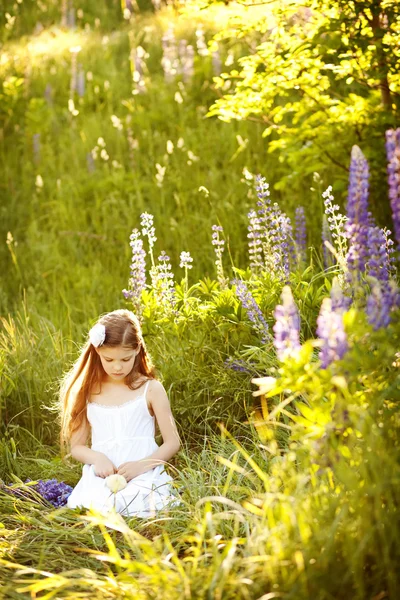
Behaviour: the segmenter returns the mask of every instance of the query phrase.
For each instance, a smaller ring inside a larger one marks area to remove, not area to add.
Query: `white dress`
[[[119,405],[111,406],[91,402],[87,402],[87,416],[92,432],[92,450],[101,452],[107,456],[117,468],[124,462],[135,461],[148,457],[159,447],[155,440],[155,417],[150,415],[146,400],[148,381],[145,386],[143,394],[136,398]],[[105,479],[96,475],[92,464],[84,464],[82,472],[82,476],[67,500],[67,506],[72,509],[78,507],[94,508],[105,515],[114,505],[117,512],[125,516],[149,517],[154,516],[155,512],[171,502],[171,506],[179,504],[178,496],[170,484],[173,480],[162,464],[130,480],[125,488],[114,495],[106,485]]]

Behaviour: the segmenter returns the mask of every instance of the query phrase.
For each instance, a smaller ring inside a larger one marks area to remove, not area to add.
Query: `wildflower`
[[[156,163],[156,168],[157,172],[155,177],[156,179],[157,185],[158,187],[162,187],[163,180],[165,175],[166,167],[167,166],[162,166],[158,163]]]
[[[116,115],[112,115],[111,118],[112,123],[115,128],[120,131],[124,130],[123,129],[123,125],[121,119],[119,119]]]
[[[217,257],[215,263],[217,267],[217,278],[222,288],[226,288],[228,281],[225,277],[224,274],[222,262],[222,253],[223,255],[225,241],[219,237],[219,234],[223,232],[222,226],[214,225],[212,227],[212,245],[214,245],[215,252]]]
[[[260,334],[262,343],[266,343],[270,338],[270,334],[268,330],[268,325],[259,307],[254,298],[248,289],[245,282],[239,279],[235,279],[230,283],[235,286],[235,292],[245,309],[250,320],[253,324],[254,329]]]
[[[304,208],[300,206],[296,208],[295,215],[295,232],[296,230],[295,243],[297,252],[298,262],[305,262],[307,257],[306,238],[307,240],[306,228],[306,224]]]
[[[388,164],[387,166],[389,190],[389,195],[396,240],[400,250],[400,128],[395,129],[391,129],[386,132],[386,147]]]
[[[334,197],[332,194],[332,186],[328,186],[328,188],[321,194],[324,201],[326,218],[330,231],[330,236],[326,227],[325,226],[324,240],[329,241],[329,237],[331,236],[334,241],[335,249],[337,252],[336,257],[344,272],[347,270],[347,237],[345,229],[345,225],[348,220],[348,217],[343,215],[339,212],[340,206],[334,203]]]
[[[44,184],[43,179],[39,173],[36,177],[35,183],[37,190],[38,191],[39,191],[43,188]]]
[[[301,347],[299,338],[300,334],[300,318],[298,310],[293,298],[291,290],[289,286],[285,285],[282,290],[281,296],[282,304],[276,306],[274,313],[276,321],[273,330],[275,334],[274,339],[274,344],[279,361],[283,361],[288,357],[295,357]]]
[[[358,146],[353,146],[351,156],[347,208],[347,214],[348,220],[346,224],[346,233],[349,240],[349,251],[347,257],[347,264],[349,271],[349,275],[361,273],[365,271],[366,262],[368,258],[368,231],[370,224],[370,217],[368,210],[369,170],[368,163],[362,152]]]
[[[345,311],[350,307],[352,300],[351,298],[343,294],[343,291],[339,283],[339,278],[335,276],[333,279],[331,289],[330,296],[332,303],[332,310],[343,313]]]
[[[366,312],[369,323],[372,325],[374,330],[388,326],[391,320],[391,310],[400,306],[400,294],[396,282],[392,281],[384,283],[376,279],[372,286],[371,292],[367,299]]]
[[[168,140],[166,145],[166,149],[168,154],[172,154],[174,150],[174,145],[172,141],[170,140]]]
[[[250,268],[255,271],[263,267],[262,252],[262,243],[261,236],[262,228],[260,219],[257,215],[256,211],[252,209],[248,214],[249,223],[247,236],[249,240],[248,246],[249,248]]]
[[[105,479],[105,483],[107,486],[111,491],[111,492],[115,494],[122,490],[127,486],[127,482],[124,476],[121,475],[117,473],[107,476]]]
[[[141,298],[142,292],[146,286],[146,263],[145,261],[146,253],[143,247],[143,241],[140,237],[139,229],[134,228],[130,237],[130,245],[132,249],[132,259],[130,269],[129,290],[123,290],[124,297],[128,300],[131,300],[134,307],[134,311],[140,316],[142,311]]]
[[[156,292],[161,303],[168,309],[174,309],[176,302],[174,278],[170,262],[170,257],[163,250],[158,258],[159,264],[157,267],[157,287]]]
[[[155,235],[155,229],[153,224],[154,216],[146,212],[141,214],[141,219],[142,235],[147,236],[150,249],[151,251],[154,245],[154,244],[157,239]]]
[[[260,390],[254,391],[252,395],[255,396],[264,395],[270,392],[275,386],[277,381],[275,377],[267,376],[268,377],[254,378],[250,381],[258,386]]]
[[[368,274],[383,282],[387,282],[389,278],[389,270],[390,266],[388,260],[388,255],[386,247],[386,238],[382,230],[378,227],[370,227],[368,233],[368,241],[369,255],[367,265]]]
[[[239,360],[235,359],[232,357],[228,357],[224,362],[224,366],[227,368],[237,372],[244,372],[248,373],[252,372],[248,369],[247,363],[243,360]]]
[[[36,483],[24,489],[14,489],[10,488],[6,489],[7,492],[19,497],[32,499],[32,494],[29,493],[31,488],[56,508],[58,508],[66,505],[68,497],[72,492],[73,488],[63,482],[58,482],[57,479],[43,480],[39,479]],[[32,480],[28,477],[24,483],[30,483]]]
[[[182,104],[183,102],[183,98],[180,92],[178,91],[177,90],[174,96],[175,101],[179,104]]]
[[[192,268],[191,262],[193,262],[193,258],[191,257],[190,253],[186,251],[182,251],[180,255],[180,265],[179,265],[181,268],[190,269]]]
[[[335,360],[341,359],[348,350],[347,336],[344,329],[343,318],[343,309],[336,304],[336,311],[331,298],[324,298],[317,321],[317,334],[322,343],[320,353],[321,366],[325,369]]]

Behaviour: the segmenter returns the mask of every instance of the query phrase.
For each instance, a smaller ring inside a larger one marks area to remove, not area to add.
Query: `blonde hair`
[[[82,348],[80,355],[71,368],[64,376],[61,381],[59,398],[60,416],[60,438],[61,456],[65,457],[67,445],[73,433],[80,428],[83,422],[88,423],[87,417],[86,406],[93,389],[101,386],[105,373],[99,356],[94,346],[88,340]],[[125,309],[119,309],[106,314],[100,317],[97,322],[105,326],[106,335],[102,347],[114,347],[121,346],[132,349],[140,348],[131,371],[125,379],[126,385],[133,390],[141,386],[143,382],[141,380],[135,387],[134,384],[141,376],[152,379],[156,378],[155,369],[146,348],[142,335],[139,321],[132,311]]]

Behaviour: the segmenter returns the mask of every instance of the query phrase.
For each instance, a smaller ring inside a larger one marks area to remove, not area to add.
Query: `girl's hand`
[[[120,464],[117,470],[117,473],[125,477],[126,481],[128,482],[142,473],[140,461],[131,461]]]
[[[104,478],[116,472],[116,467],[108,457],[103,454],[101,454],[95,461],[93,464],[95,474],[100,477]]]

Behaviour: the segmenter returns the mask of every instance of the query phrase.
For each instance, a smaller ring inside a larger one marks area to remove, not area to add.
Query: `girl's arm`
[[[180,440],[174,419],[172,414],[168,397],[162,383],[157,380],[151,380],[147,392],[147,396],[150,400],[154,412],[163,438],[163,443],[154,453],[143,459],[137,461],[140,465],[140,474],[144,473],[168,461],[180,450]],[[125,463],[119,467],[124,469]]]
[[[76,459],[76,460],[85,464],[94,464],[99,457],[104,455],[103,453],[95,451],[86,446],[86,443],[90,433],[90,424],[85,420],[78,429],[72,434],[70,443],[71,449],[71,456]]]

